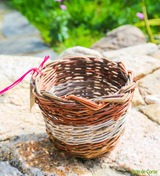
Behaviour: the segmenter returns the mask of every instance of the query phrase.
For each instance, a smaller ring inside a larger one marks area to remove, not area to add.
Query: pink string
[[[11,89],[21,82],[26,76],[27,75],[28,75],[31,71],[33,76],[34,73],[37,73],[36,77],[39,73],[40,74],[44,75],[43,74],[41,71],[42,67],[43,69],[44,64],[49,58],[51,56],[45,56],[44,60],[43,61],[37,69],[37,67],[33,68],[32,68],[29,70],[18,79],[10,85],[2,90],[1,89],[0,94],[2,94]]]

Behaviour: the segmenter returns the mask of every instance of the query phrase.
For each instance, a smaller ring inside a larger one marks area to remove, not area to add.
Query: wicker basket
[[[124,66],[121,62],[116,63],[109,60],[91,56],[66,56],[66,57],[48,64],[42,69],[43,75],[33,76],[31,82],[33,86],[33,92],[36,97],[36,102],[39,106],[43,114],[46,126],[46,130],[49,136],[55,143],[56,147],[72,155],[85,158],[94,158],[105,153],[110,151],[115,146],[124,130],[125,120],[125,116],[130,106],[133,95],[136,85],[132,78],[132,73],[126,70]]]

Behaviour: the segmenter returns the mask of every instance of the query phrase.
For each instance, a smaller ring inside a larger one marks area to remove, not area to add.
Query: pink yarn
[[[43,69],[44,64],[49,58],[51,56],[45,56],[44,60],[43,61],[37,69],[37,67],[33,68],[32,68],[29,70],[18,79],[10,85],[2,90],[1,89],[0,94],[2,94],[11,89],[21,82],[26,76],[27,75],[31,72],[33,73],[31,74],[37,73],[36,77],[38,74],[43,74],[41,71],[42,67]]]

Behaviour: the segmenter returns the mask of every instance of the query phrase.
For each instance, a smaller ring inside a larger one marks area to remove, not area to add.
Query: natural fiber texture
[[[116,63],[109,60],[91,56],[67,56],[59,60],[50,63],[42,69],[43,75],[33,76],[31,81],[33,88],[33,92],[36,97],[36,102],[42,111],[46,125],[47,132],[58,148],[63,150],[70,154],[80,157],[89,158],[94,158],[111,150],[115,146],[124,130],[125,121],[125,117],[131,102],[134,90],[135,90],[136,84],[133,80],[131,72],[127,71],[123,64],[120,62]]]

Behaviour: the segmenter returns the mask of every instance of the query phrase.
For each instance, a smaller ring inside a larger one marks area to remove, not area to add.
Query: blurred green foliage
[[[62,2],[58,2],[54,0],[10,0],[10,5],[17,9],[29,19],[41,32],[42,36],[47,43],[51,46],[56,46],[59,52],[64,49],[75,45],[79,45],[89,47],[96,41],[103,36],[106,32],[124,24],[131,24],[136,25],[142,29],[145,33],[145,26],[143,22],[136,15],[137,12],[142,12],[142,5],[140,0],[128,1],[130,0],[118,0],[120,1],[112,0],[63,0]],[[160,8],[160,0],[146,0],[146,4],[148,13],[148,18],[150,19],[159,20]],[[153,31],[156,35],[160,35],[160,25],[153,25]],[[67,9],[63,10],[59,7],[62,3],[66,5]]]

